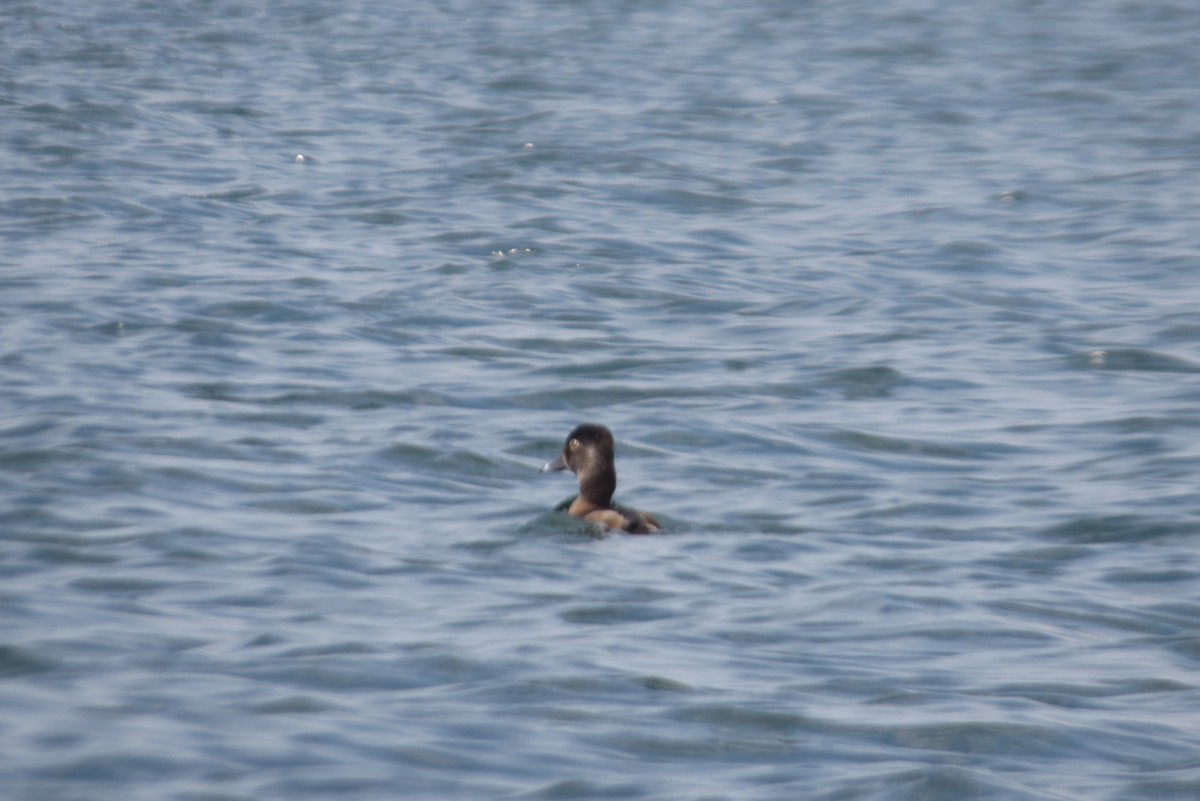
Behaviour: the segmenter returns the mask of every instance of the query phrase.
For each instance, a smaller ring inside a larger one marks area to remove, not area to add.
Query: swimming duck
[[[567,436],[561,456],[542,467],[541,472],[570,470],[578,476],[579,494],[570,504],[566,510],[569,515],[602,525],[608,529],[635,534],[646,534],[659,531],[662,527],[652,515],[614,505],[611,500],[617,484],[614,460],[614,441],[610,429],[598,424],[584,424],[578,426]]]

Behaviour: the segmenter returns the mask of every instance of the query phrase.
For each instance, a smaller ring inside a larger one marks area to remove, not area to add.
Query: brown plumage
[[[608,428],[597,424],[584,424],[578,426],[567,436],[561,456],[543,466],[542,472],[569,470],[578,476],[579,493],[566,510],[568,514],[612,529],[634,534],[645,534],[659,531],[662,527],[652,515],[614,505],[611,500],[616,488],[616,478],[613,436]]]

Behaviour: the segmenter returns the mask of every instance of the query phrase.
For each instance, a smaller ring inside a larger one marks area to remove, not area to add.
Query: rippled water
[[[5,799],[219,801],[285,799],[1193,799],[1200,795],[1200,411],[1200,93],[1200,8],[1185,2],[449,2],[14,2],[0,6],[0,763]],[[661,516],[666,535],[602,537],[552,509],[574,489],[565,476],[536,474],[575,423],[596,420],[616,431],[623,500]]]

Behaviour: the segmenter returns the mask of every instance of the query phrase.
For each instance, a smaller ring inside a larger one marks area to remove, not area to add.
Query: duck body
[[[566,509],[567,514],[598,524],[609,530],[617,530],[634,534],[646,534],[661,531],[661,526],[653,516],[636,510],[620,507],[611,502],[616,488],[614,441],[610,429],[598,424],[584,424],[577,427],[567,436],[561,456],[543,466],[542,472],[570,470],[578,477],[579,493]]]

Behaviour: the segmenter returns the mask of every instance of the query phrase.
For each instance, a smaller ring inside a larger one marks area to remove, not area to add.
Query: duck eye
[[[572,438],[568,443],[568,448],[573,451],[577,449],[579,445],[578,439]]]

